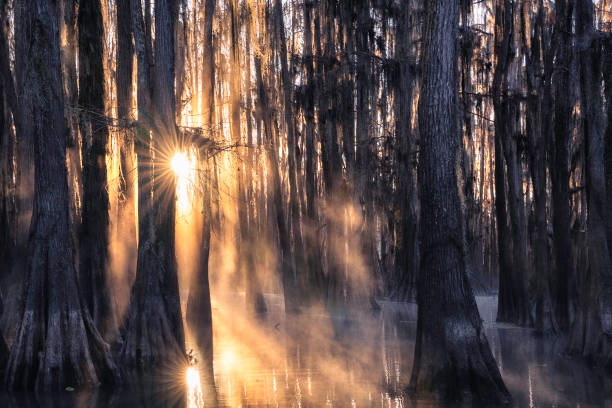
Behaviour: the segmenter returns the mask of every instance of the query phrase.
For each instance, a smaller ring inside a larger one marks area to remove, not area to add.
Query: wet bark
[[[34,140],[35,163],[34,206],[28,247],[27,268],[23,294],[23,313],[16,337],[10,353],[4,380],[10,389],[63,389],[69,385],[74,387],[113,382],[115,378],[115,367],[110,358],[109,348],[97,330],[85,306],[80,302],[70,228],[68,188],[66,161],[66,137],[61,70],[57,3],[30,0],[21,5],[32,13],[24,31],[31,34],[27,45],[29,68],[23,75],[28,78],[31,92],[23,103],[32,108],[31,120]]]
[[[468,402],[481,406],[498,406],[509,403],[510,397],[490,350],[467,276],[456,168],[458,150],[457,107],[457,47],[459,12],[458,2],[430,0],[426,2],[427,13],[425,27],[423,66],[423,83],[419,105],[419,125],[421,133],[420,158],[418,166],[421,209],[421,231],[428,231],[422,234],[422,257],[417,289],[418,314],[416,347],[411,386],[420,394],[432,393],[441,399]]]

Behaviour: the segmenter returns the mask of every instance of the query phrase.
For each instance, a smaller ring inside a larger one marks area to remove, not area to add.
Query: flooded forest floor
[[[232,293],[213,302],[214,336],[214,370],[215,388],[203,381],[203,396],[194,399],[191,388],[181,379],[168,378],[165,386],[146,387],[115,390],[70,390],[56,395],[12,394],[0,393],[0,407],[198,407],[215,389],[219,407],[437,407],[432,401],[416,401],[405,397],[402,392],[410,381],[416,328],[416,305],[380,301],[381,310],[339,310],[330,314],[324,310],[311,310],[295,316],[285,316],[281,297],[267,294],[268,313],[261,316],[246,316],[240,312],[244,298]],[[612,378],[601,371],[564,355],[565,338],[538,338],[532,330],[495,322],[497,299],[493,296],[480,296],[477,300],[490,345],[505,382],[513,396],[515,407],[612,407]]]

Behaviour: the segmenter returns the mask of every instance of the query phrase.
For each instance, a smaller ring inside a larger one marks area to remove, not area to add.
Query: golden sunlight
[[[190,161],[186,154],[182,152],[176,152],[171,161],[171,167],[173,171],[178,178],[183,178],[188,176],[190,165]]]
[[[191,365],[187,367],[186,373],[186,377],[188,406],[190,408],[198,408],[204,406],[203,401],[203,395],[201,387],[199,372],[196,366]]]
[[[193,206],[193,197],[196,174],[196,158],[193,152],[187,151],[189,152],[176,152],[172,158],[170,164],[170,166],[176,178],[176,194],[178,215],[183,217],[188,215],[191,213]]]

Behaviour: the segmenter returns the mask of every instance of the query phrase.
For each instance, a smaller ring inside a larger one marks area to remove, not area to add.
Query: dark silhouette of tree
[[[458,56],[456,40],[458,36],[459,2],[431,0],[426,2],[427,12],[424,33],[423,80],[419,105],[419,125],[421,133],[420,158],[418,166],[422,240],[421,251],[421,265],[417,286],[418,317],[416,346],[411,385],[419,393],[431,391],[448,400],[470,400],[480,404],[501,405],[510,402],[510,396],[503,382],[485,336],[475,300],[467,277],[459,196],[455,164],[458,151],[457,124],[457,62]]]

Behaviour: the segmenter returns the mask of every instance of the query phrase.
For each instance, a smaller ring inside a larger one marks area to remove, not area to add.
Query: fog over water
[[[381,302],[381,311],[365,310],[329,314],[323,310],[312,310],[287,319],[282,311],[282,296],[266,295],[269,312],[261,316],[248,316],[238,311],[243,308],[243,294],[228,293],[212,302],[215,327],[214,367],[217,399],[219,407],[438,407],[435,402],[409,399],[402,392],[408,383],[412,365],[416,324],[416,305]],[[612,405],[612,381],[605,374],[563,354],[564,338],[549,339],[537,338],[533,330],[494,322],[497,300],[492,297],[477,297],[489,342],[505,382],[512,394],[515,407],[606,407]],[[176,385],[168,378],[160,385],[110,391],[105,389],[67,391],[51,398],[47,393],[39,399],[33,394],[0,394],[0,406],[13,407],[185,407],[210,406],[214,390],[204,374],[200,373],[201,390],[193,390],[194,377],[176,378]]]

